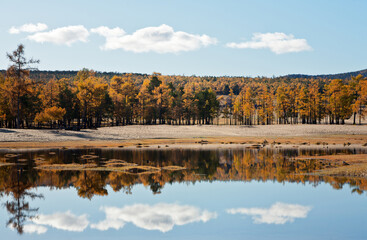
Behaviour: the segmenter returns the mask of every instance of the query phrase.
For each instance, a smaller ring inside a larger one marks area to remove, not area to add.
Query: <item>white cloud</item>
[[[96,33],[107,38],[120,37],[124,35],[125,35],[125,31],[122,29],[118,27],[111,29],[110,28],[103,26],[100,27],[91,29],[91,30],[92,33]]]
[[[130,35],[126,34],[124,30],[119,28],[115,28],[111,29],[104,26],[92,29],[91,32],[96,33],[106,38],[106,43],[100,48],[104,50],[110,50],[121,49],[138,53],[146,52],[169,53],[176,53],[184,51],[190,51],[194,50],[217,43],[217,40],[206,35],[196,35],[180,31],[175,32],[173,28],[164,24],[157,27],[148,27],[140,29]]]
[[[252,218],[255,223],[280,224],[284,224],[288,222],[293,222],[297,218],[306,218],[308,213],[311,209],[311,207],[294,204],[276,203],[267,209],[265,208],[246,208],[228,209],[226,213],[233,214],[240,214],[252,216]]]
[[[121,208],[113,207],[103,207],[100,209],[106,213],[106,219],[96,224],[91,224],[91,228],[97,229],[103,231],[112,228],[117,230],[123,227],[128,222],[132,223],[138,227],[148,230],[158,230],[162,232],[166,232],[172,230],[175,225],[183,225],[195,222],[206,222],[217,217],[217,213],[199,209],[193,206],[161,203],[152,206],[141,204],[135,204]]]
[[[33,234],[31,233],[43,234],[47,232],[47,228],[43,226],[39,225],[31,224],[26,224],[28,225],[24,225],[23,230],[26,233]]]
[[[33,24],[29,23],[31,24],[25,24],[19,27],[12,26],[9,30],[9,33],[12,34],[18,34],[22,32],[32,33],[37,32],[43,31],[47,29],[48,28],[46,24],[42,23]]]
[[[297,39],[291,34],[288,35],[284,33],[277,32],[275,33],[257,33],[253,34],[252,41],[249,41],[240,43],[236,43],[232,42],[227,44],[227,47],[234,48],[241,48],[262,49],[267,48],[276,54],[280,54],[294,52],[308,51],[312,49],[308,44],[306,39]]]
[[[70,26],[58,28],[52,30],[47,32],[42,32],[36,33],[27,37],[29,39],[40,43],[49,42],[54,43],[60,45],[64,44],[69,46],[73,43],[78,41],[85,42],[87,41],[89,34],[88,30],[83,26],[81,25],[77,25],[75,26]]]
[[[35,223],[39,225],[48,225],[57,229],[65,230],[67,231],[71,231],[82,232],[89,224],[89,222],[86,215],[77,216],[73,214],[69,211],[68,211],[64,213],[56,213],[49,215],[45,215],[41,214],[36,218],[32,220]]]

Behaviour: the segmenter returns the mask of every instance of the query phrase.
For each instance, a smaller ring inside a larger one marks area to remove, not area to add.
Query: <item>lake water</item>
[[[355,179],[335,177],[322,177],[303,173],[327,167],[329,163],[321,161],[293,161],[293,157],[305,155],[346,154],[366,153],[364,149],[270,149],[251,150],[238,148],[238,149],[197,150],[179,149],[162,150],[134,149],[99,149],[15,151],[5,150],[0,152],[1,162],[14,164],[0,167],[0,239],[195,239],[367,239],[367,183],[367,179]],[[83,170],[64,170],[69,166],[84,167]],[[51,170],[46,166],[57,166],[60,168]],[[98,168],[108,166],[104,171]],[[121,165],[125,170],[121,171]]]

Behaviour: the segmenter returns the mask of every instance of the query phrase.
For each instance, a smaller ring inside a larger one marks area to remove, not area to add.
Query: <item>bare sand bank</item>
[[[223,125],[181,126],[163,125],[149,126],[134,125],[130,126],[108,127],[95,130],[90,129],[78,131],[54,130],[14,129],[0,129],[0,148],[34,148],[57,147],[125,147],[140,145],[151,145],[178,144],[182,145],[193,144],[205,145],[209,144],[253,144],[262,143],[265,139],[268,143],[283,144],[312,145],[341,145],[350,144],[362,146],[367,143],[367,125],[280,125],[258,126],[233,126]]]

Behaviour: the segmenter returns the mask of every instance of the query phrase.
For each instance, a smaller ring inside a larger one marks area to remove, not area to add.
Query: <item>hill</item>
[[[365,77],[367,77],[367,69],[366,69],[358,71],[345,73],[331,74],[314,75],[296,74],[290,74],[283,77],[292,78],[308,78],[306,79],[313,78],[334,79],[341,79],[345,80],[346,79],[350,79],[351,77],[355,77],[359,75],[361,75]]]
[[[46,80],[54,78],[58,79],[65,78],[72,78],[76,76],[78,72],[79,71],[71,70],[72,71],[66,70],[49,71],[45,70],[35,70],[30,73],[32,79],[37,80]],[[118,75],[124,75],[129,73],[109,72],[96,72],[96,76],[99,77],[103,77],[107,79],[111,79],[113,76]],[[147,78],[150,75],[146,74],[132,73],[132,77],[135,79]],[[0,73],[5,75],[6,70],[0,70]]]
[[[346,80],[356,76],[361,75],[367,78],[367,69],[352,72],[333,74],[310,75],[302,74],[291,74],[277,77],[273,77],[273,79],[282,78],[294,79],[297,78],[302,79],[300,78],[309,79],[313,78],[332,79],[341,79]],[[31,78],[38,80],[45,80],[53,78],[59,79],[64,78],[71,78],[77,75],[78,71],[72,70],[71,71],[67,70],[48,71],[46,70],[36,70],[31,72]],[[111,79],[115,75],[125,75],[129,73],[109,72],[102,72],[96,71],[96,77],[103,77],[107,79]],[[151,74],[134,73],[130,73],[135,80],[140,79],[139,83],[143,79],[148,78]],[[207,76],[201,77],[210,80],[214,81],[221,77]],[[5,74],[5,70],[0,70],[0,74]],[[227,76],[226,76],[226,78],[232,78]],[[233,78],[239,78],[237,77],[233,76]]]

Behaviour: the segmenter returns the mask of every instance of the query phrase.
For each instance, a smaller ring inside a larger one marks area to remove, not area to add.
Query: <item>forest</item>
[[[367,94],[367,78],[361,75],[345,79],[280,77],[276,78],[258,77],[209,77],[166,75],[155,73],[150,75],[140,74],[101,74],[89,69],[82,69],[75,74],[60,71],[59,75],[37,74],[33,66],[40,61],[26,58],[23,45],[19,45],[15,51],[7,54],[11,66],[3,73],[0,73],[0,128],[59,128],[73,130],[106,126],[117,126],[135,124],[166,124],[181,125],[204,124],[236,124],[251,125],[260,124],[264,125],[275,124],[344,124],[346,119],[352,118],[353,124],[360,124],[366,114]]]

